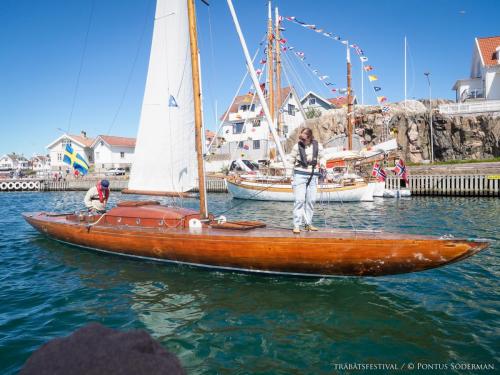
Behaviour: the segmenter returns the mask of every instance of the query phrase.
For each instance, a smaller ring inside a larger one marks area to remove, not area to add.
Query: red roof
[[[91,147],[92,143],[93,145],[94,140],[93,138],[85,137],[81,135],[67,135],[87,147]]]
[[[127,147],[134,148],[136,144],[136,139],[134,138],[121,137],[117,136],[100,135],[99,137],[110,146],[123,147]]]
[[[252,102],[253,93],[248,93],[248,94],[237,96],[229,109],[229,113],[237,113],[240,106],[244,104],[250,105]],[[286,99],[292,89],[291,87],[283,87],[281,90],[281,96],[282,104]],[[253,103],[257,106],[260,102],[256,93],[253,99]],[[224,117],[227,111],[222,115],[221,119]]]
[[[335,98],[328,98],[327,100],[336,107],[339,108],[344,106],[347,105],[347,97],[339,97]]]
[[[339,108],[346,106],[347,106],[347,98],[346,96],[342,96],[340,97],[332,98],[328,98],[327,101],[331,103],[334,107]],[[355,96],[354,95],[352,102],[352,104],[357,104],[357,100]]]
[[[496,37],[491,37],[477,38],[478,43],[481,55],[484,62],[485,66],[490,66],[498,64],[499,57],[496,51],[497,48],[500,47],[500,36],[494,36]]]

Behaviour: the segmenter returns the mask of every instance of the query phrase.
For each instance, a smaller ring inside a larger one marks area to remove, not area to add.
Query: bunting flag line
[[[294,16],[285,16],[279,20],[286,20],[308,29],[312,30],[318,33],[327,38],[334,40],[343,44],[354,50],[358,56],[362,64],[368,62],[368,58],[365,54],[363,49],[359,45],[355,44],[349,44],[348,41],[335,34],[324,29],[318,27],[317,25],[305,22],[298,19]],[[367,65],[363,67],[364,71],[369,72],[375,69],[372,65]],[[376,96],[377,92],[382,90],[382,87],[378,86],[372,86]],[[369,78],[370,82],[377,81],[378,77],[375,75],[370,75]],[[388,98],[384,97],[384,102]]]
[[[377,100],[379,104],[386,102],[384,101],[387,101],[387,98],[384,96],[379,96],[378,95]]]
[[[335,85],[336,84],[326,80],[330,77],[327,75],[323,75],[318,69],[314,69],[310,63],[309,62],[305,62],[306,58],[306,56],[304,52],[298,52],[298,51],[293,53],[296,57],[300,59],[305,66],[313,73],[323,85],[329,89],[329,91],[330,91],[335,93],[339,91],[344,90],[344,92],[347,92],[347,89],[344,89],[338,90],[334,88],[332,90],[330,87]],[[296,47],[288,45],[288,44],[284,46],[283,51],[286,52],[287,50],[291,50],[297,48]]]
[[[382,108],[382,112],[384,113],[388,113],[390,111],[390,107],[388,106],[383,106]]]

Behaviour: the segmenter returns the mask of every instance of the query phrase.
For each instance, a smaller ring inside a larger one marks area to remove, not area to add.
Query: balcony
[[[492,112],[500,112],[500,100],[481,100],[477,101],[470,101],[462,103],[439,105],[439,112],[443,114],[462,114]]]

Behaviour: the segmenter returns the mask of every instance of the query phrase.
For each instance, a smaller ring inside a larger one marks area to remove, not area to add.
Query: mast
[[[280,36],[279,21],[278,6],[275,9],[275,39],[276,61],[276,94],[277,92],[276,98],[277,116],[278,134],[280,137],[283,136],[282,111],[281,108],[282,104],[281,91],[281,58],[280,54],[281,50],[280,43]]]
[[[346,57],[347,63],[347,126],[348,146],[348,150],[352,150],[352,138],[353,134],[352,113],[352,106],[351,83],[351,69],[350,48],[347,42],[347,53]]]
[[[286,160],[284,152],[280,141],[275,128],[274,128],[272,119],[269,108],[266,103],[264,95],[259,83],[247,46],[236,14],[231,0],[227,0],[227,2],[237,33],[238,34],[243,51],[245,57],[248,70],[260,101],[262,104],[262,108],[267,121],[268,126],[271,133],[276,144],[279,156],[281,157],[283,162],[286,167]]]
[[[407,48],[407,40],[405,35],[404,40],[404,107],[406,111],[407,92]]]
[[[360,74],[361,80],[361,104],[364,105],[364,62],[361,61],[360,68],[361,66],[361,76]]]
[[[273,27],[272,22],[271,1],[269,0],[268,3],[268,37],[267,52],[268,74],[268,94],[270,114],[273,121],[270,126],[274,126],[274,87],[273,83],[274,79],[273,74],[274,68],[273,45]]]
[[[193,85],[193,89],[195,116],[195,139],[197,159],[198,178],[199,182],[200,206],[200,215],[202,219],[206,219],[208,216],[208,211],[206,197],[205,180],[203,154],[203,128],[202,123],[201,100],[200,73],[198,44],[197,40],[196,19],[195,7],[194,0],[187,0],[188,7],[189,32]]]

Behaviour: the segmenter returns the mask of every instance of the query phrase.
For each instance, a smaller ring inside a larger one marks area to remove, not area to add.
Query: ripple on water
[[[80,208],[83,193],[65,193],[0,194],[0,347],[0,373],[15,374],[32,351],[51,338],[65,335],[93,320],[117,328],[145,328],[167,348],[177,354],[190,373],[244,373],[255,372],[283,374],[308,372],[331,373],[333,363],[359,362],[398,363],[405,361],[436,363],[451,362],[498,363],[499,304],[498,299],[499,200],[484,198],[439,198],[417,197],[406,200],[377,200],[360,204],[331,204],[319,207],[314,221],[319,225],[379,229],[397,232],[489,238],[496,241],[491,248],[468,260],[427,272],[389,277],[312,279],[270,277],[211,271],[132,260],[84,251],[46,239],[28,226],[20,216],[22,211],[51,210],[73,211]],[[291,219],[291,203],[246,202],[226,215],[232,218],[263,220],[274,226],[289,226]],[[210,196],[210,209],[217,214],[236,204],[221,193]],[[185,201],[184,206],[196,208],[196,201]],[[110,201],[113,205],[121,196],[115,193]]]

